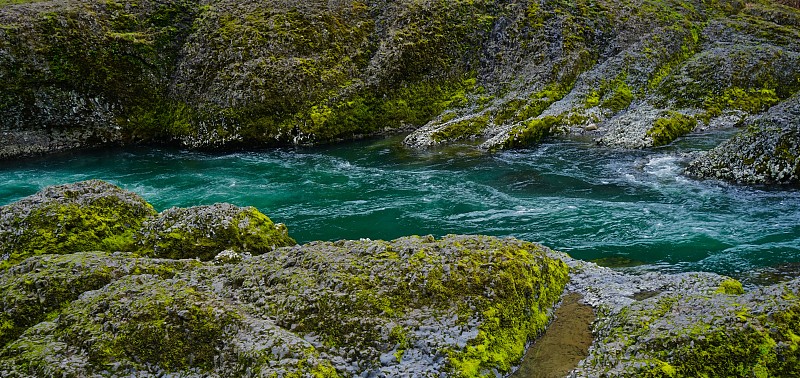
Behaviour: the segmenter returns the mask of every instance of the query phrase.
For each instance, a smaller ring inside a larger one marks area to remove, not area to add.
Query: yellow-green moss
[[[733,295],[739,295],[745,293],[742,284],[738,280],[732,279],[727,279],[721,282],[719,288],[715,291],[718,293]]]
[[[524,261],[533,257],[529,250],[497,250],[501,257],[498,267],[502,268],[497,279],[497,284],[493,286],[497,296],[504,300],[483,303],[479,306],[480,316],[483,321],[478,336],[469,342],[464,350],[449,351],[450,361],[456,377],[477,377],[490,376],[493,368],[503,372],[509,371],[523,356],[527,343],[544,331],[549,321],[548,311],[558,300],[568,279],[568,267],[559,260],[546,260],[540,265],[521,265],[513,262],[518,259]]]
[[[489,115],[483,115],[481,116],[473,117],[449,124],[432,134],[431,137],[435,142],[450,141],[455,141],[465,139],[474,138],[480,136],[489,123]]]
[[[109,184],[97,180],[49,188],[41,192],[11,205],[0,207],[0,212],[8,213],[10,221],[0,229],[0,251],[9,257],[0,263],[0,271],[17,263],[28,257],[43,254],[63,254],[82,251],[129,251],[133,246],[132,233],[138,229],[146,218],[155,214],[154,208],[139,197]]]
[[[675,112],[670,112],[668,117],[656,119],[652,127],[645,133],[649,137],[653,139],[653,146],[662,146],[670,143],[679,137],[687,134],[696,128],[697,122],[695,118]]]
[[[551,134],[555,126],[559,125],[562,121],[562,117],[547,116],[540,119],[538,118],[532,119],[512,129],[508,137],[501,147],[503,149],[509,149],[530,147],[539,144],[543,139]]]
[[[242,208],[227,204],[217,204],[209,206],[201,206],[190,208],[176,208],[168,209],[144,224],[142,229],[135,237],[141,254],[149,256],[177,259],[196,258],[206,261],[213,259],[219,252],[229,249],[239,252],[250,252],[254,254],[262,254],[274,248],[295,245],[296,241],[289,236],[285,225],[273,223],[268,217],[253,207]]]

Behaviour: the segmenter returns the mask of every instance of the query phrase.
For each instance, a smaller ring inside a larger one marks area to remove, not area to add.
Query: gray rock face
[[[374,377],[411,376],[502,375],[520,360],[528,340],[543,330],[568,278],[566,264],[546,256],[547,248],[517,240],[475,236],[449,236],[436,241],[433,237],[407,237],[388,242],[371,240],[324,242],[276,249],[259,256],[242,255],[243,260],[220,265],[187,260],[136,258],[128,254],[88,253],[37,256],[0,273],[0,295],[6,308],[1,314],[0,376],[9,377],[48,376],[164,376],[359,376]]]
[[[419,129],[406,140],[409,147],[424,148],[469,140],[488,150],[519,145],[505,142],[523,135],[533,120],[551,117],[546,134],[591,135],[608,146],[645,149],[654,145],[652,130],[664,112],[677,112],[692,119],[700,129],[728,123],[730,111],[756,115],[792,96],[800,87],[799,11],[775,3],[703,2],[649,4],[638,0],[562,1],[434,1],[312,1],[302,2],[222,0],[211,4],[189,0],[143,1],[136,4],[82,0],[22,3],[0,6],[0,107],[1,159],[106,144],[137,142],[169,142],[195,148],[213,148],[324,143],[390,131]],[[658,145],[668,143],[691,129],[661,131]],[[522,145],[539,143],[537,137]]]
[[[782,104],[773,107],[763,114],[751,118],[746,121],[748,128],[714,149],[692,161],[687,168],[687,173],[696,177],[718,179],[749,184],[781,184],[796,185],[800,184],[800,96],[796,95]]]

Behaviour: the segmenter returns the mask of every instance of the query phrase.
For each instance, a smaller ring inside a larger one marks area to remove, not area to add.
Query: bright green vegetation
[[[675,112],[670,112],[669,117],[660,118],[655,121],[652,128],[647,131],[646,135],[653,139],[653,146],[662,146],[670,143],[679,137],[687,134],[696,128],[697,122],[694,117],[688,116]]]
[[[631,103],[634,97],[628,85],[621,79],[611,93],[612,94],[599,105],[602,107],[617,112],[627,108]]]
[[[37,259],[28,260],[0,275],[0,301],[6,304],[4,311],[0,316],[0,346],[4,346],[21,335],[24,330],[42,321],[55,317],[71,302],[85,292],[102,288],[114,280],[126,275],[151,274],[164,278],[170,278],[180,271],[187,271],[200,264],[190,261],[159,261],[132,259],[126,256],[115,256],[102,252],[83,252],[65,255],[44,255]]]
[[[507,149],[522,148],[533,146],[539,143],[553,132],[553,128],[562,123],[562,117],[547,116],[545,117],[532,119],[512,129],[509,137],[501,148]]]
[[[742,284],[738,280],[732,279],[727,279],[721,283],[719,288],[717,289],[717,293],[720,293],[732,295],[736,295],[743,294],[744,290]]]
[[[585,100],[585,107],[591,107],[598,106],[616,112],[626,109],[630,105],[634,98],[632,91],[626,82],[627,74],[620,74],[617,78],[612,81],[602,80],[598,89],[589,93]]]
[[[753,88],[745,89],[737,87],[732,87],[724,90],[722,94],[717,96],[711,95],[704,100],[703,105],[710,115],[719,115],[723,109],[736,109],[751,113],[759,113],[778,103],[780,99],[774,89],[765,88],[757,89]]]
[[[477,117],[465,119],[460,121],[454,122],[433,133],[431,136],[434,141],[453,141],[477,137],[482,134],[489,121],[489,115],[483,115]]]
[[[564,286],[568,280],[568,270],[563,262],[555,260],[540,260],[539,266],[519,265],[518,260],[524,261],[533,257],[530,251],[507,249],[494,252],[496,257],[500,257],[500,263],[495,266],[501,269],[499,277],[493,278],[495,294],[500,301],[476,303],[477,309],[484,319],[477,337],[469,342],[465,350],[450,352],[451,361],[458,377],[479,377],[488,375],[491,370],[509,371],[523,356],[528,342],[543,332],[550,320],[548,309],[559,300]]]
[[[155,215],[155,209],[138,196],[101,181],[87,181],[79,184],[53,187],[14,204],[0,207],[0,253],[7,255],[0,264],[0,270],[8,268],[28,257],[43,254],[64,254],[73,252],[98,250],[105,251],[130,251],[133,247],[133,234],[149,216]]]
[[[198,258],[204,261],[212,260],[222,249],[230,249],[236,252],[249,252],[253,254],[261,254],[278,247],[290,246],[297,243],[288,234],[286,227],[281,224],[276,225],[266,216],[253,207],[241,208],[227,204],[216,204],[216,205],[187,208],[171,208],[146,222],[136,236],[136,242],[139,247],[139,253],[149,256],[175,259]]]

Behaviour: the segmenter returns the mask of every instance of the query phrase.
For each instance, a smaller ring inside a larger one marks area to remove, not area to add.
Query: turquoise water
[[[515,237],[540,242],[582,259],[620,257],[647,263],[639,268],[672,271],[704,270],[744,277],[766,270],[780,272],[791,271],[800,261],[800,191],[745,188],[717,182],[698,182],[681,176],[684,152],[706,148],[718,142],[720,135],[699,135],[667,149],[648,152],[599,149],[588,143],[572,141],[552,142],[534,150],[482,154],[466,147],[419,152],[403,148],[398,137],[311,149],[262,151],[221,154],[147,148],[119,149],[75,153],[25,161],[0,163],[0,205],[34,193],[44,186],[95,178],[103,179],[140,194],[159,210],[174,206],[188,206],[221,202],[255,206],[278,222],[286,223],[292,236],[301,242],[358,238],[389,239],[411,234],[484,234]]]

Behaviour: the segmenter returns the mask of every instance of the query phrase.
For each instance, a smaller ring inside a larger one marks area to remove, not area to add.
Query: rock
[[[87,251],[136,251],[143,255],[178,259],[193,258],[211,260],[219,255],[218,263],[240,260],[247,254],[260,254],[275,248],[297,244],[288,234],[286,226],[280,223],[276,224],[254,207],[238,207],[227,203],[187,208],[172,208],[157,214],[151,205],[136,194],[99,180],[91,180],[77,183],[46,188],[34,195],[0,208],[0,270],[5,269],[31,256],[43,254],[62,254]]]
[[[288,236],[287,228],[282,224],[274,224],[268,217],[252,207],[239,207],[229,204],[221,203],[212,205],[187,208],[171,208],[144,222],[141,229],[135,236],[136,243],[143,254],[151,256],[177,259],[190,258],[198,258],[204,261],[214,259],[221,250],[229,249],[235,252],[249,252],[253,254],[261,254],[272,249],[296,244],[295,240]]]
[[[355,241],[321,242],[275,249],[234,264],[219,265],[188,260],[164,260],[98,252],[58,256],[37,256],[0,274],[0,292],[6,304],[18,306],[2,313],[3,350],[0,354],[0,376],[89,376],[99,374],[114,376],[247,376],[383,376],[496,375],[508,372],[521,358],[528,341],[543,330],[568,278],[566,264],[547,256],[547,248],[518,240],[476,236],[448,236],[440,240],[412,236],[391,241]],[[42,311],[18,310],[25,302]],[[53,298],[40,303],[34,297]],[[60,294],[63,287],[69,287],[66,295]]]
[[[650,7],[633,0],[507,2],[500,6],[494,1],[308,1],[301,3],[222,0],[210,6],[187,0],[141,1],[134,6],[116,1],[79,0],[17,3],[0,6],[0,115],[0,159],[124,142],[169,143],[192,148],[221,148],[326,143],[380,133],[415,130],[405,141],[414,149],[471,141],[485,149],[533,147],[549,134],[583,134],[585,125],[597,124],[593,134],[612,147],[645,148],[665,144],[693,129],[736,123],[729,114],[755,115],[789,98],[800,89],[800,44],[797,35],[800,13],[795,8],[774,3],[712,2],[665,3]],[[653,130],[659,119],[675,119],[668,114],[687,116],[665,128]],[[558,120],[543,134],[543,120]]]
[[[687,174],[700,178],[718,179],[749,184],[771,184],[794,185],[800,184],[800,93],[781,104],[773,107],[763,114],[751,118],[746,121],[747,129],[741,132],[719,146],[691,162],[686,170]]]
[[[586,358],[570,373],[570,377],[619,376],[631,377],[646,376],[793,376],[800,368],[800,361],[795,352],[800,345],[800,341],[790,330],[800,327],[800,280],[744,290],[738,281],[711,273],[668,274],[653,272],[642,274],[623,273],[591,263],[575,260],[563,254],[551,252],[551,256],[562,259],[570,266],[571,278],[565,291],[583,294],[584,302],[596,308],[597,320],[593,326],[594,341]]]
[[[228,249],[221,252],[214,257],[213,262],[216,264],[222,264],[235,263],[239,262],[243,259],[242,255],[232,250]]]
[[[0,208],[0,269],[5,269],[30,256],[55,253],[60,254],[83,251],[101,250],[106,251],[129,250],[133,247],[133,233],[149,217],[155,214],[155,210],[143,199],[137,195],[97,179],[72,184],[49,187],[31,196]]]

